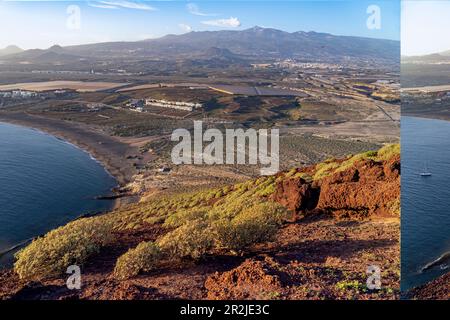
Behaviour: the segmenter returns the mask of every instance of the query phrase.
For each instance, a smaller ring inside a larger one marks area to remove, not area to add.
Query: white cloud
[[[184,31],[186,32],[190,32],[192,31],[192,27],[189,25],[182,23],[181,22],[178,26]]]
[[[228,18],[230,19],[220,19],[214,20],[202,21],[202,24],[213,26],[222,27],[226,27],[235,28],[240,26],[242,24],[241,23],[238,18],[232,17]]]
[[[121,0],[110,0],[112,1],[106,0],[108,1],[99,1],[99,3],[89,4],[91,6],[100,8],[111,9],[124,8],[141,10],[154,11],[156,10],[156,8],[140,2],[127,1]]]
[[[92,3],[88,3],[89,6],[97,8],[106,9],[119,9],[117,8],[119,7],[110,5],[102,4]]]
[[[218,14],[212,14],[201,12],[199,6],[193,3],[188,3],[186,6],[188,12],[194,15],[203,16],[215,16]]]

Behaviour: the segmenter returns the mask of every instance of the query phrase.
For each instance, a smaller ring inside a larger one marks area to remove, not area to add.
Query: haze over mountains
[[[7,46],[6,48],[0,49],[0,56],[4,56],[19,53],[23,51],[23,50],[17,46],[13,45],[9,45],[11,46]]]
[[[450,50],[447,50],[442,52],[424,55],[416,56],[402,56],[402,62],[407,63],[449,63],[450,61]]]
[[[401,59],[402,67],[401,71],[402,85],[405,88],[411,87],[434,86],[446,85],[450,84],[450,50],[447,51],[419,56],[402,56]]]
[[[291,58],[312,61],[343,61],[355,58],[366,60],[398,63],[400,52],[400,46],[399,41],[346,36],[339,36],[323,33],[298,31],[292,33],[268,28],[254,27],[249,29],[240,31],[211,31],[191,32],[180,35],[167,35],[161,38],[132,42],[114,42],[100,43],[62,47],[55,45],[48,49],[35,49],[23,51],[9,47],[0,51],[1,60],[8,63],[24,63],[37,64],[56,63],[63,64],[77,60],[81,61],[86,60],[92,61],[106,59],[133,59],[170,60],[217,59],[234,63],[239,63],[243,61],[259,61]]]

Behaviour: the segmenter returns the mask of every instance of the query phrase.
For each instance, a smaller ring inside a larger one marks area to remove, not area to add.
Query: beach
[[[87,152],[104,166],[107,171],[123,186],[132,181],[132,177],[136,173],[135,164],[140,161],[135,158],[139,153],[139,147],[131,141],[127,143],[115,137],[113,137],[100,129],[79,123],[72,122],[42,117],[23,112],[12,113],[10,112],[0,112],[0,122],[3,122],[25,126],[39,130],[71,143]]]
[[[110,195],[112,190],[117,187],[117,181],[98,161],[94,161],[91,155],[72,144],[41,131],[22,126],[0,122],[0,180],[4,183],[0,184],[0,238],[0,268],[7,266],[12,262],[12,255],[3,255],[15,249],[19,249],[30,240],[79,217],[87,214],[92,215],[111,210],[116,202],[109,200],[101,201],[97,200],[98,196]]]

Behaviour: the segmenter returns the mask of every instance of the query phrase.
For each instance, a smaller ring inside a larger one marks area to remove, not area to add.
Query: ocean
[[[404,116],[401,120],[401,157],[402,165],[401,198],[402,205],[401,218],[401,284],[402,290],[407,290],[413,287],[426,283],[443,274],[450,271],[448,262],[439,263],[433,268],[423,271],[422,268],[445,253],[450,251],[450,122],[439,120],[424,119]],[[433,176],[425,177],[420,176],[420,172],[424,171],[425,166]]]
[[[0,253],[11,247],[66,223],[83,214],[108,210],[113,206],[113,201],[94,200],[95,196],[108,194],[113,187],[117,184],[115,180],[100,164],[87,153],[66,142],[36,130],[10,124],[0,123]],[[0,256],[0,268],[10,266],[13,260],[12,254]]]

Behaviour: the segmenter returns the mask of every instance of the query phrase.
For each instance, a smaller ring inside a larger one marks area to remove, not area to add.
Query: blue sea
[[[426,271],[421,271],[424,266],[450,250],[450,122],[446,121],[425,119],[410,117],[401,117],[401,145],[402,177],[401,185],[402,191],[401,234],[401,259],[402,263],[401,278],[401,286],[403,291],[428,282],[445,273],[450,271],[448,263],[444,263]],[[424,170],[426,166],[433,176],[427,177],[420,176],[420,172]]]
[[[110,201],[94,200],[95,196],[108,194],[113,187],[117,184],[114,178],[96,161],[89,154],[66,142],[36,130],[8,124],[0,123],[0,253],[26,240],[42,234],[54,228],[62,225],[83,214],[107,210],[114,204]],[[0,256],[0,268],[11,265],[13,259],[12,254]]]

